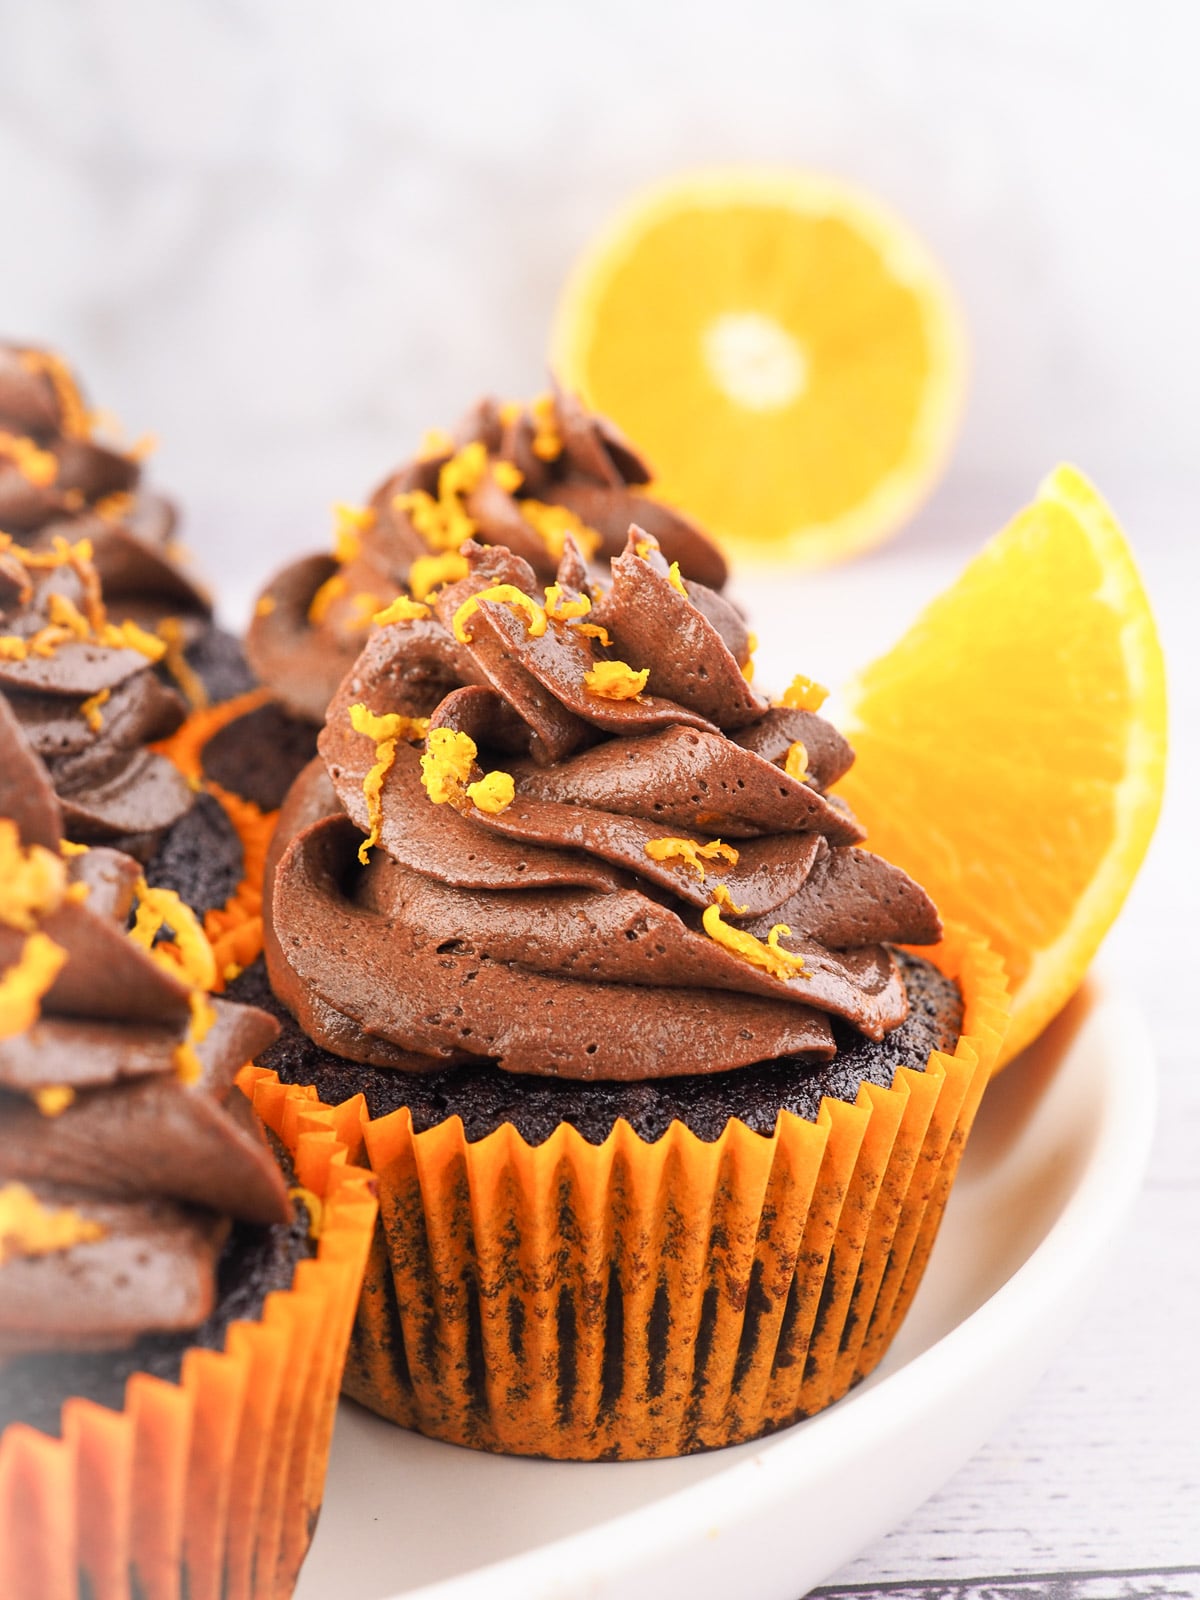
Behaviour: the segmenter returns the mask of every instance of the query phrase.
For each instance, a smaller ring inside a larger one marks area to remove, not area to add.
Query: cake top
[[[688,519],[651,496],[651,470],[612,423],[586,411],[575,398],[556,389],[527,405],[485,399],[472,408],[453,433],[429,433],[416,457],[386,479],[365,508],[338,507],[334,553],[293,563],[274,579],[260,599],[248,638],[248,651],[257,673],[295,714],[318,723],[340,679],[353,663],[377,614],[400,596],[423,604],[433,592],[466,575],[465,543],[504,546],[525,561],[543,582],[553,579],[568,536],[585,559],[603,562],[620,552],[631,521],[646,527],[687,576],[718,590],[726,580],[726,565],[716,545]]]
[[[395,601],[332,701],[319,743],[323,765],[301,777],[281,821],[267,950],[274,987],[318,1042],[347,1057],[419,1072],[483,1056],[514,1072],[619,1080],[727,1070],[770,1058],[833,1056],[832,1016],[877,1039],[905,1018],[908,997],[888,943],[936,943],[941,927],[930,900],[904,873],[859,848],[860,825],[829,789],[854,759],[848,745],[818,713],[821,691],[803,678],[775,705],[753,686],[748,632],[737,610],[717,592],[683,577],[652,535],[635,525],[601,581],[569,533],[552,585],[511,550],[470,542],[460,551],[467,573],[422,601]]]

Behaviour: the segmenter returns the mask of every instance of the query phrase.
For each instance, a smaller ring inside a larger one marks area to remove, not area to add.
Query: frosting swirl
[[[513,1072],[614,1080],[721,1071],[783,1056],[829,1058],[836,1052],[831,1015],[877,1040],[906,1016],[907,996],[888,942],[936,943],[941,927],[929,897],[900,870],[856,847],[863,829],[829,789],[854,758],[843,738],[796,694],[773,706],[752,685],[745,625],[727,600],[696,582],[684,583],[653,537],[634,526],[604,585],[594,581],[571,538],[545,595],[529,563],[505,548],[465,545],[467,575],[375,634],[330,704],[316,762],[292,789],[275,844],[267,957],[274,988],[317,1042],[350,1059],[421,1072],[482,1056]]]
[[[175,538],[176,512],[170,501],[144,488],[142,481],[143,444],[123,449],[97,439],[97,419],[88,409],[75,376],[62,358],[47,350],[0,341],[0,528],[34,550],[52,549],[56,538],[90,540],[105,599],[116,615],[153,627],[169,615],[179,620],[184,644],[191,641],[212,613],[208,597],[181,565],[181,552]]]
[[[684,516],[647,494],[651,471],[611,422],[587,412],[576,398],[557,389],[527,405],[485,399],[470,410],[453,434],[431,434],[419,454],[380,484],[366,508],[339,507],[334,554],[308,556],[276,575],[259,601],[246,645],[254,669],[295,715],[320,723],[330,698],[358,655],[374,615],[403,594],[423,603],[436,588],[464,577],[466,541],[507,547],[546,582],[553,578],[569,536],[588,559],[618,555],[632,521],[644,526],[690,578],[718,590],[726,580],[725,561],[712,541]]]
[[[62,818],[45,772],[39,786],[23,791],[17,816],[0,817],[0,1359],[28,1351],[122,1347],[145,1332],[192,1328],[205,1320],[215,1303],[217,1262],[233,1218],[260,1225],[289,1219],[287,1189],[253,1114],[234,1082],[241,1065],[272,1042],[275,1021],[254,1009],[208,1000],[202,989],[212,957],[197,925],[175,896],[145,888],[137,862],[106,847],[59,852]],[[35,774],[40,760],[25,746],[25,772]],[[165,916],[173,938],[153,943]]]
[[[180,696],[162,683],[153,668],[165,651],[164,643],[128,619],[119,626],[109,622],[88,540],[70,544],[60,537],[49,552],[28,550],[0,535],[0,815],[19,816],[34,795],[42,811],[56,794],[63,834],[75,842],[116,844],[146,859],[164,832],[190,809],[195,796],[172,763],[146,747],[179,727],[187,710]],[[57,837],[40,841],[57,848]]]

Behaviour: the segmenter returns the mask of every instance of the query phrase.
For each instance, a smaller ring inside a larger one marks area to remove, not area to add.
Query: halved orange
[[[560,301],[551,356],[562,381],[625,430],[655,468],[655,492],[688,512],[745,558],[815,565],[849,556],[888,537],[907,519],[937,477],[956,430],[963,392],[964,344],[954,300],[938,266],[908,226],[869,196],[834,178],[768,170],[728,170],[687,175],[649,193],[622,212],[577,264]]]
[[[1166,702],[1164,663],[1151,609],[1127,542],[1106,503],[1079,471],[1062,465],[1043,483],[1038,495],[923,614],[897,646],[866,669],[848,691],[845,726],[858,758],[839,788],[865,824],[871,847],[904,867],[927,888],[946,919],[960,920],[986,935],[1006,961],[1014,996],[1011,1028],[1001,1059],[1008,1060],[1038,1033],[1074,992],[1137,874],[1160,812],[1165,770]]]

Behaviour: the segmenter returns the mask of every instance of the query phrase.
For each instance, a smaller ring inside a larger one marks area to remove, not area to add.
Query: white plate
[[[1034,1382],[1070,1331],[1144,1171],[1153,1121],[1153,1064],[1143,1021],[1115,984],[1093,980],[1044,1037],[989,1087],[921,1290],[888,1356],[871,1379],[827,1412],[766,1441],[676,1461],[623,1464],[566,1464],[492,1457],[420,1439],[346,1402],[340,1409],[322,1520],[295,1600],[657,1600],[686,1593],[690,1600],[794,1600],[905,1517],[967,1458]]]

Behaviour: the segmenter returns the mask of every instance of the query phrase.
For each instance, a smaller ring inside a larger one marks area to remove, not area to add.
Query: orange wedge
[[[744,558],[816,565],[848,557],[888,537],[909,517],[939,473],[957,426],[963,385],[963,342],[953,298],[935,262],[907,226],[872,198],[832,178],[784,172],[735,170],[695,174],[653,191],[621,213],[574,269],[559,307],[551,357],[562,381],[623,428],[654,464],[657,494],[684,508]]]
[[[1166,740],[1166,696],[1163,658],[1151,610],[1125,538],[1106,504],[1080,472],[1063,465],[1044,482],[1035,501],[983,550],[954,585],[935,600],[896,647],[864,671],[848,693],[848,731],[858,758],[839,788],[867,826],[870,847],[905,867],[929,890],[946,919],[960,920],[985,934],[1006,960],[1014,996],[1012,1023],[1001,1060],[1008,1060],[1035,1037],[1074,992],[1133,882],[1155,827],[1163,792]]]

